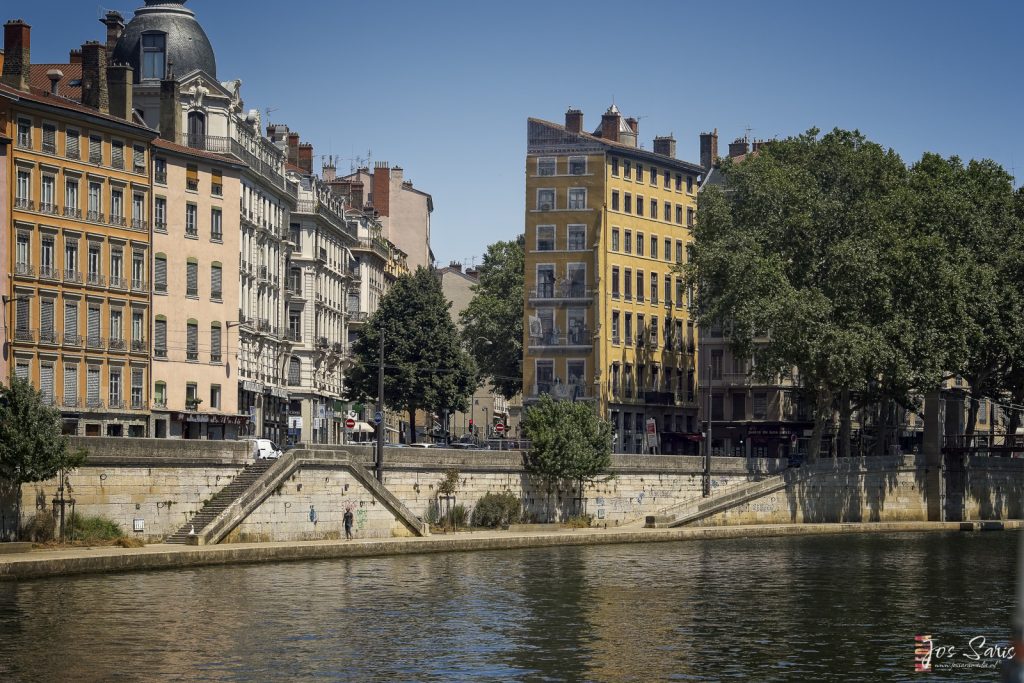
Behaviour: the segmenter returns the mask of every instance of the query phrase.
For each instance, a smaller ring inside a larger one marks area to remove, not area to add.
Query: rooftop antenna
[[[748,124],[747,125],[744,130],[745,130],[745,140],[749,142],[751,139],[751,134],[754,129]]]
[[[280,110],[277,108],[269,108],[269,107],[264,110],[267,119],[266,123],[269,124],[271,123],[270,118],[271,113]]]

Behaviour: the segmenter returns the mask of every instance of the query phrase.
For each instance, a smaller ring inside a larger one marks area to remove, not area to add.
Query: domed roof
[[[216,79],[216,61],[212,46],[204,30],[196,20],[193,12],[184,6],[186,0],[145,0],[145,6],[138,8],[116,44],[113,55],[114,62],[130,64],[134,69],[134,77],[136,84],[142,80],[140,37],[145,33],[162,33],[166,35],[165,59],[167,64],[173,64],[173,74],[182,76],[199,68]]]

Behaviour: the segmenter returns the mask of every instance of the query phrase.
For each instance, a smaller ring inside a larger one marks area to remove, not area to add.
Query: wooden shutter
[[[166,320],[155,320],[154,337],[154,347],[159,350],[166,352],[167,344],[167,324]]]
[[[77,381],[78,366],[74,364],[70,364],[64,366],[64,396],[65,404],[68,405],[71,401],[76,400],[78,396]]]
[[[89,402],[94,403],[99,400],[100,382],[100,369],[96,366],[90,366],[87,370],[87,398]]]
[[[187,265],[187,295],[197,295],[198,291],[198,264],[190,261]]]
[[[54,396],[54,366],[50,364],[40,366],[40,390],[44,399],[51,404]]]
[[[54,327],[54,302],[51,300],[43,300],[41,303],[41,314],[40,318],[41,332],[52,334]]]
[[[26,298],[17,299],[17,318],[16,329],[20,331],[27,331],[30,327],[29,321],[30,299]]]
[[[155,289],[159,292],[165,292],[167,287],[167,263],[165,257],[156,257],[155,262],[154,276],[155,280]]]
[[[120,169],[124,167],[124,148],[122,144],[113,143],[111,146],[112,160],[111,164],[114,168],[118,168]]]
[[[64,327],[65,335],[78,336],[78,320],[77,318],[78,304],[70,302],[65,302]]]
[[[88,310],[88,322],[87,320],[88,329],[87,333],[90,339],[98,339],[100,336],[100,309],[91,307]]]
[[[221,326],[215,326],[211,328],[211,356],[219,357],[221,353]]]
[[[191,353],[198,353],[198,325],[191,323],[187,325],[187,350]]]
[[[89,161],[95,163],[102,163],[102,138],[97,136],[90,136],[89,149]]]
[[[66,156],[71,159],[80,159],[80,135],[78,131],[69,129],[66,133]]]
[[[56,149],[56,127],[51,125],[43,124],[43,151],[53,153]]]
[[[220,298],[222,291],[222,270],[220,266],[213,266],[211,270],[211,297]]]

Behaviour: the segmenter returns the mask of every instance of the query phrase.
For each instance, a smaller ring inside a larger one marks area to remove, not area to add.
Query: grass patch
[[[66,537],[70,540],[74,540],[90,542],[103,541],[115,541],[124,536],[124,532],[119,525],[111,520],[101,517],[86,517],[76,513],[70,516],[66,528]]]

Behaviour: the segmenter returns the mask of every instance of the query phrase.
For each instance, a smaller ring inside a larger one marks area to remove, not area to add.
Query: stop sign
[[[345,424],[346,428],[350,430],[354,428],[356,424],[356,422],[353,418],[349,417],[351,418],[346,419]]]
[[[494,428],[496,433],[501,434],[504,432],[505,428],[504,424],[500,423],[497,423]]]

